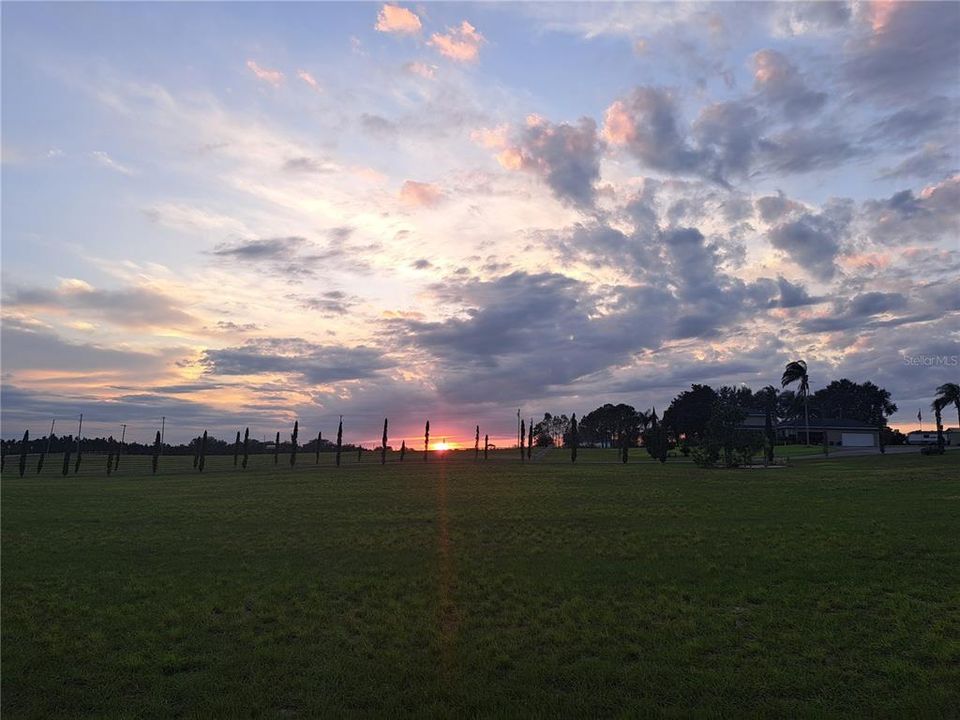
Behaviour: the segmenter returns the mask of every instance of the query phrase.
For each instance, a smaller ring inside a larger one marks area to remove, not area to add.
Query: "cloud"
[[[808,332],[829,332],[864,327],[868,320],[878,315],[890,313],[905,308],[908,300],[902,293],[869,292],[836,302],[830,315],[815,317],[804,321],[801,325],[802,329]]]
[[[805,208],[802,204],[789,199],[780,190],[776,196],[763,196],[755,200],[755,205],[763,221],[769,223],[775,223],[787,214],[801,211]]]
[[[588,118],[582,118],[575,126],[567,123],[554,124],[537,116],[530,116],[526,125],[515,138],[508,142],[498,156],[498,162],[506,169],[528,171],[540,177],[548,186],[559,200],[578,207],[589,207],[593,205],[596,191],[594,185],[600,176],[599,164],[601,147],[595,122]],[[472,136],[478,142],[495,145],[498,141],[498,130],[482,130]]]
[[[146,286],[130,287],[114,290],[98,289],[81,280],[69,279],[61,282],[57,289],[39,288],[14,288],[4,299],[5,306],[36,312],[62,313],[99,318],[116,325],[131,328],[188,328],[196,326],[196,319],[184,309],[180,301],[158,290]]]
[[[752,58],[754,69],[754,87],[762,98],[773,104],[779,105],[788,118],[816,113],[823,107],[827,99],[827,93],[810,90],[795,67],[783,54],[771,49],[764,49],[755,53]]]
[[[957,58],[960,54],[960,6],[952,2],[888,2],[861,3],[857,33],[850,38],[844,48],[846,58],[841,68],[855,95],[875,97],[880,102],[893,102],[904,104],[945,83],[956,85]]]
[[[248,58],[246,65],[251,72],[260,80],[272,85],[276,87],[282,84],[284,77],[283,73],[278,70],[269,69],[261,67],[256,61]]]
[[[298,376],[309,384],[321,384],[373,377],[380,371],[392,366],[379,350],[367,346],[348,347],[318,344],[299,338],[254,338],[239,346],[205,350],[200,361],[207,374],[214,376],[278,374]]]
[[[841,238],[845,235],[849,219],[843,212],[833,212],[829,209],[820,214],[806,212],[796,219],[779,224],[769,230],[767,235],[773,247],[784,252],[799,266],[815,278],[822,280],[830,280],[835,274],[835,259],[841,248]]]
[[[460,62],[472,62],[477,60],[481,46],[487,42],[484,36],[468,21],[464,20],[459,27],[451,27],[446,34],[434,33],[428,43],[435,48],[443,55],[448,58]]]
[[[311,73],[300,68],[297,72],[298,78],[316,92],[321,92],[322,89],[319,83]]]
[[[821,124],[813,127],[794,127],[761,140],[759,158],[767,171],[777,173],[804,173],[836,167],[853,158],[862,156],[866,150],[857,146],[845,137],[842,128],[829,124]]]
[[[391,137],[396,135],[398,131],[397,124],[381,116],[367,113],[363,113],[360,118],[361,127],[367,132],[372,135],[383,137]]]
[[[418,16],[407,8],[390,4],[384,4],[379,12],[375,29],[380,32],[404,34],[416,34],[421,31],[422,25]]]
[[[960,171],[960,158],[955,150],[953,151],[945,145],[940,144],[928,143],[920,150],[906,157],[893,167],[885,169],[880,176],[884,179],[913,177],[924,178],[942,177]]]
[[[431,80],[435,78],[437,68],[436,66],[421,62],[412,61],[405,63],[402,67],[403,71],[409,74],[414,75]]]
[[[409,205],[419,207],[430,207],[435,206],[443,200],[443,194],[439,187],[433,184],[407,180],[402,184],[399,194],[401,201]]]
[[[111,170],[127,176],[137,175],[136,171],[116,161],[107,153],[103,151],[93,151],[90,154],[93,159],[102,166]]]
[[[286,159],[283,164],[282,169],[286,171],[293,172],[315,173],[322,174],[337,172],[342,168],[327,159],[304,156]]]
[[[861,213],[868,237],[875,242],[887,245],[913,243],[932,243],[943,240],[955,243],[960,231],[960,175],[955,175],[938,183],[925,187],[917,195],[910,189],[902,190],[885,199],[864,201]]]
[[[211,253],[216,256],[246,260],[267,260],[288,258],[294,254],[306,243],[306,239],[302,237],[290,236],[292,237],[282,237],[241,241],[228,244],[220,244]]]

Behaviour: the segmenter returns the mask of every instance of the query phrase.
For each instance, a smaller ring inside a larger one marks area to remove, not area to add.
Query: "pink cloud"
[[[300,69],[297,72],[298,77],[306,84],[314,90],[320,92],[322,89],[319,83],[312,74],[305,70]]]
[[[259,79],[275,86],[279,86],[282,82],[284,77],[283,73],[279,71],[261,67],[256,61],[248,58],[246,65],[255,76]]]
[[[394,5],[385,4],[379,12],[375,29],[381,32],[407,34],[415,34],[421,31],[422,25],[418,16],[406,8]]]
[[[623,101],[617,100],[606,110],[602,135],[605,140],[614,145],[625,145],[634,139],[636,132],[635,124]]]
[[[443,198],[442,192],[436,185],[409,180],[403,183],[400,192],[400,199],[408,205],[417,206],[429,207],[437,205]]]
[[[484,36],[471,24],[467,21],[463,21],[459,27],[449,28],[447,34],[434,33],[431,37],[429,44],[437,49],[442,55],[459,62],[472,62],[476,60],[481,46],[487,42]]]

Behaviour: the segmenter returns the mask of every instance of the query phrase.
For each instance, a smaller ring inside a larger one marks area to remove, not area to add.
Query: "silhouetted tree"
[[[62,475],[67,476],[69,472],[70,463],[71,457],[71,450],[68,446],[64,452],[64,456],[62,470]]]
[[[381,448],[381,465],[385,464],[387,447],[388,439],[388,420],[389,419],[385,418],[383,428]]]
[[[430,429],[430,423],[427,419],[425,426],[425,433],[424,448],[425,446],[424,455],[424,461],[426,462],[428,458],[428,454]]]
[[[340,417],[337,434],[336,445],[336,466],[339,467],[341,462],[342,438],[342,428],[343,430],[342,415]]]
[[[112,475],[113,458],[113,454],[111,451],[108,455],[106,467],[106,471],[108,476]]]
[[[475,435],[475,463],[479,458],[479,442],[480,440],[479,425],[477,425]]]
[[[22,479],[25,473],[28,452],[29,436],[29,430],[26,430],[21,443],[21,449],[19,461],[19,475]]]
[[[240,432],[238,429],[236,436],[234,447],[233,460],[233,465],[235,468],[238,464],[241,441]]]
[[[362,461],[362,456],[363,450],[362,446],[358,446],[357,451],[358,451],[358,455],[357,457],[358,463]]]
[[[298,447],[298,421],[295,421],[295,423],[291,438],[291,446],[290,463],[291,467],[295,467]]]
[[[198,436],[193,442],[194,453],[193,456],[193,468],[197,469],[199,465],[200,455],[200,437]]]
[[[528,427],[527,457],[527,459],[531,459],[532,454],[533,438],[533,420],[531,417]]]
[[[809,392],[809,380],[806,361],[798,360],[787,364],[781,379],[781,385],[784,387],[795,382],[798,383],[798,390],[797,397],[803,400],[804,408],[805,423],[806,445],[810,445],[808,400]]]
[[[623,433],[621,437],[621,460],[624,465],[628,462],[628,454],[629,442],[627,434]]]
[[[202,438],[200,443],[199,454],[199,470],[202,474],[205,466],[205,458],[208,438],[208,434],[206,430],[203,433]]]
[[[569,429],[569,436],[571,452],[571,462],[575,463],[577,459],[578,448],[579,444],[579,430],[575,412],[571,418]]]
[[[280,447],[280,434],[277,430],[275,441],[274,454],[274,464],[277,465],[278,463]]]
[[[519,445],[521,461],[525,460],[524,459],[525,453],[525,448],[524,444],[526,435],[526,428],[525,421],[521,419],[521,425],[519,439]]]
[[[772,419],[773,411],[772,406],[768,405],[765,409],[765,458],[768,463],[772,463],[774,459],[775,433]]]
[[[159,429],[156,433],[153,449],[152,460],[152,473],[156,474],[157,471],[161,448],[161,437]]]
[[[931,406],[935,413],[935,417],[937,437],[937,444],[938,452],[943,453],[944,451],[945,440],[943,432],[942,417],[942,410],[945,404],[941,398],[937,398],[932,404]]]
[[[319,464],[321,444],[322,444],[322,432],[318,432],[316,448],[316,453],[315,464]]]
[[[937,388],[938,399],[941,403],[941,408],[943,409],[952,404],[956,408],[958,416],[958,423],[960,423],[960,386],[956,383],[945,383]]]
[[[485,462],[488,458],[489,440],[489,435],[485,433],[484,444],[484,456]]]
[[[249,451],[249,427],[246,427],[244,432],[243,449],[243,454],[242,467],[245,471],[248,465]]]
[[[666,433],[665,427],[659,420],[655,408],[653,408],[650,417],[650,427],[644,434],[644,444],[649,454],[662,463],[666,461],[669,445]]]
[[[402,442],[400,452],[400,461],[403,462],[406,453],[405,438]]]

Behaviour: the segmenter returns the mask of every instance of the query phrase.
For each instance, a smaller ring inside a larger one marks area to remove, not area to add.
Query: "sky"
[[[503,444],[515,436],[516,414],[583,413],[609,401],[662,409],[690,383],[777,385],[786,361],[806,359],[813,391],[840,377],[885,386],[899,408],[891,423],[914,428],[919,408],[929,424],[935,387],[960,377],[960,2],[751,3],[682,4],[2,3],[2,436],[69,432],[84,412],[84,435],[118,434],[126,422],[128,440],[149,440],[165,416],[168,441],[187,440],[203,430],[230,439],[239,427],[267,437],[300,421],[301,437],[332,436],[342,414],[346,440],[376,444],[388,416],[392,443],[419,438],[429,417],[432,437],[472,445],[474,426]]]

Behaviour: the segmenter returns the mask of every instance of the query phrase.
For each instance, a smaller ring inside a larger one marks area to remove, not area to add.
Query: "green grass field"
[[[475,717],[665,716],[956,717],[960,706],[960,453],[937,457],[913,455],[806,461],[787,468],[701,471],[688,463],[581,464],[437,461],[276,470],[271,467],[203,475],[17,478],[9,457],[2,488],[2,709],[4,718]]]

